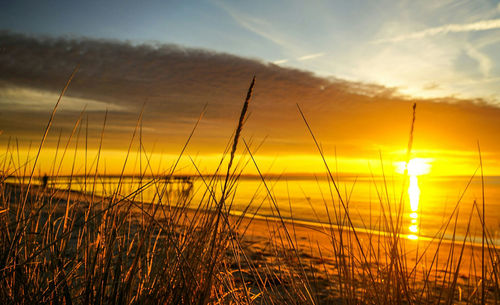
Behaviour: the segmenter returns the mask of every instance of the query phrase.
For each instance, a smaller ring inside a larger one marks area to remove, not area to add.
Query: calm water
[[[461,240],[465,236],[470,213],[473,211],[469,234],[479,242],[482,232],[477,210],[473,209],[476,201],[481,212],[482,206],[482,191],[480,177],[475,177],[467,188],[470,177],[434,177],[422,175],[416,178],[410,187],[409,182],[404,186],[401,178],[389,178],[384,182],[383,178],[361,177],[339,177],[337,185],[343,201],[351,216],[354,226],[359,228],[384,231],[386,220],[395,223],[399,208],[402,212],[402,233],[411,236],[431,237],[442,231],[442,227],[451,219],[445,238],[451,240],[456,223],[455,238]],[[324,177],[320,178],[309,177],[305,178],[269,178],[266,183],[283,217],[319,224],[331,222],[338,223],[338,214],[345,214],[333,184]],[[277,212],[260,178],[241,178],[234,189],[233,212],[237,213],[245,209],[250,204],[249,212],[264,216],[276,216]],[[500,245],[500,177],[490,176],[485,178],[485,203],[487,227],[495,243]],[[195,178],[190,192],[187,184],[175,183],[168,186],[171,196],[186,196],[190,198],[192,206],[197,206],[207,188],[201,178]],[[95,191],[100,195],[110,195],[117,186],[118,178],[104,178],[99,181]],[[136,178],[124,178],[120,195],[127,195],[138,188],[140,181]],[[157,187],[150,186],[134,199],[148,202],[157,201]],[[79,191],[92,191],[91,186],[85,187],[82,177],[72,181],[71,189]],[[55,186],[66,189],[68,185],[67,179],[59,179]],[[458,206],[458,217],[452,216],[452,212]],[[220,196],[220,183],[215,189]],[[413,195],[413,203],[409,201]],[[409,195],[408,190],[409,185],[411,190]]]

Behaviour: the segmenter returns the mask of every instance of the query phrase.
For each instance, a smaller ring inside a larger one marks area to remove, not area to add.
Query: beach
[[[252,297],[263,302],[274,299],[288,302],[296,298],[302,302],[315,301],[320,304],[343,303],[349,300],[364,303],[374,298],[378,298],[377,302],[388,303],[404,300],[417,303],[472,302],[480,297],[481,279],[481,245],[476,243],[446,240],[438,236],[434,239],[422,238],[414,240],[404,235],[359,230],[348,225],[326,224],[313,224],[277,217],[266,217],[251,215],[218,214],[213,209],[193,208],[186,206],[161,206],[115,198],[94,196],[74,191],[51,189],[33,186],[30,192],[30,198],[37,198],[37,202],[48,202],[38,210],[42,216],[37,218],[39,226],[46,226],[51,217],[55,220],[71,215],[74,234],[68,239],[61,237],[67,244],[67,253],[78,253],[83,239],[81,226],[86,227],[89,220],[81,220],[93,213],[95,217],[94,227],[101,227],[109,221],[107,213],[111,213],[114,223],[122,223],[112,229],[133,244],[138,242],[137,236],[150,231],[150,242],[155,244],[148,256],[157,256],[155,247],[167,249],[172,246],[170,236],[175,233],[177,246],[186,247],[193,235],[201,235],[193,245],[199,249],[184,248],[188,257],[193,253],[201,257],[214,250],[210,246],[212,237],[217,236],[217,251],[211,254],[211,262],[217,265],[218,280],[211,295],[218,298],[217,290],[228,286],[242,294],[241,298]],[[6,184],[2,194],[8,194],[11,202],[18,202],[26,186]],[[493,246],[486,246],[487,268],[499,268],[490,264],[498,259],[498,249]],[[498,291],[497,283],[489,281],[487,285],[489,299],[493,302]],[[213,222],[219,216],[218,232],[214,235]],[[12,214],[17,205],[13,204],[8,212]],[[89,208],[89,202],[95,202],[95,208]],[[110,236],[100,232],[97,236]]]

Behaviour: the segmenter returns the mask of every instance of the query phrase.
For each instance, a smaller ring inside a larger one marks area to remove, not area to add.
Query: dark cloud
[[[500,116],[500,110],[481,101],[449,99],[435,100],[416,100],[398,95],[397,89],[380,86],[319,77],[309,72],[286,68],[254,59],[173,45],[132,45],[126,42],[77,38],[32,37],[3,31],[0,35],[0,93],[2,144],[10,136],[37,140],[41,134],[49,116],[51,106],[74,68],[79,65],[79,70],[68,92],[53,128],[68,134],[84,105],[88,105],[90,136],[97,139],[101,127],[105,108],[109,108],[108,141],[112,147],[122,147],[133,129],[143,104],[147,103],[144,114],[144,138],[151,142],[155,141],[168,150],[171,144],[179,143],[185,139],[204,105],[208,103],[208,110],[197,134],[197,141],[193,145],[201,150],[219,151],[231,133],[252,75],[257,75],[257,85],[251,107],[251,116],[246,127],[247,136],[257,139],[269,136],[267,149],[299,152],[314,151],[296,107],[299,103],[326,147],[336,144],[348,148],[350,153],[363,153],[379,147],[390,146],[406,147],[412,102],[419,102],[416,142],[435,147],[441,145],[453,149],[468,147],[473,138],[485,138],[494,150],[499,148],[494,139],[500,130],[497,123]],[[53,132],[49,142],[54,144],[58,132]]]

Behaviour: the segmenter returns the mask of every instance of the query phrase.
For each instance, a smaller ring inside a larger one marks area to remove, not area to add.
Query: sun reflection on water
[[[429,160],[420,158],[411,159],[407,165],[403,162],[399,163],[396,171],[404,175],[406,168],[409,178],[408,195],[410,204],[410,208],[411,212],[409,215],[410,220],[410,224],[408,228],[409,232],[407,238],[411,240],[417,240],[419,236],[419,214],[418,214],[421,191],[419,187],[418,180],[418,176],[430,173],[430,167]]]

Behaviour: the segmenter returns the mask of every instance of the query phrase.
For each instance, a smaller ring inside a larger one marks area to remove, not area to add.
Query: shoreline
[[[283,221],[289,225],[294,224],[311,230],[315,230],[319,232],[323,231],[324,232],[333,229],[337,231],[341,230],[346,231],[353,230],[349,225],[340,226],[337,224],[332,224],[325,222],[315,221],[304,219],[294,219],[290,217],[282,217]],[[444,234],[443,238],[440,241],[439,236],[443,233],[439,233],[434,236],[428,236],[418,235],[418,241],[431,243],[439,241],[444,244],[460,243],[464,241],[463,236],[456,235],[455,240],[444,238],[447,234]],[[369,235],[380,235],[386,238],[395,238],[392,232],[374,230],[361,227],[354,227],[354,228],[358,234]],[[256,214],[246,215],[242,217],[269,222],[281,223],[280,216]],[[84,201],[90,199],[92,196],[83,192],[75,190],[70,190],[71,194]],[[58,195],[60,200],[67,195],[68,190],[60,188],[48,188],[48,190],[52,190],[53,193]],[[482,248],[482,242],[470,242],[470,235],[467,240],[467,244],[475,248]],[[242,211],[236,210],[230,211],[230,217],[239,217],[242,215]],[[156,204],[147,202],[133,201],[134,204],[138,204],[150,206],[154,206]],[[104,197],[97,195],[93,195],[94,200],[108,200],[108,197]],[[404,239],[408,239],[409,234],[400,233],[397,238]],[[23,184],[9,182],[5,182],[6,185],[17,186],[23,186]],[[491,244],[488,246],[500,250],[500,244]],[[187,206],[183,209],[195,212],[196,208]],[[42,187],[40,185],[34,184],[38,188]],[[177,207],[170,205],[171,209]],[[125,201],[131,201],[133,200],[125,199]],[[202,211],[205,212],[212,212],[210,211]],[[63,194],[58,194],[60,192]]]
[[[339,293],[337,286],[346,284],[339,283],[339,278],[346,267],[354,274],[348,285],[363,285],[376,281],[377,285],[384,285],[384,277],[396,272],[403,282],[413,283],[411,287],[417,291],[433,288],[446,290],[451,284],[474,292],[481,280],[481,262],[476,258],[482,247],[470,243],[423,240],[411,240],[390,235],[351,229],[334,225],[326,227],[320,224],[306,223],[289,219],[250,215],[241,216],[230,214],[226,217],[231,229],[226,231],[228,250],[222,255],[229,256],[229,262],[242,254],[245,259],[226,267],[230,273],[240,274],[244,282],[249,282],[254,289],[259,285],[256,279],[261,271],[272,277],[285,271],[288,280],[278,280],[279,285],[286,285],[296,276],[312,277],[319,286],[330,291],[329,297],[337,297]],[[66,208],[78,210],[77,215],[86,209],[85,202],[89,202],[93,196],[73,190],[43,189],[38,186],[31,186],[31,194],[35,199],[50,198],[53,211],[58,211],[55,215],[63,215]],[[159,224],[173,220],[181,233],[185,227],[202,228],[204,219],[210,215],[216,215],[214,210],[198,210],[193,208],[168,206],[168,209],[162,209],[163,214],[158,213],[156,220]],[[133,216],[134,230],[140,230],[140,217],[157,205],[149,203],[134,202],[125,200],[116,206],[118,211],[123,207]],[[3,184],[18,196],[26,186],[8,183]],[[93,197],[97,213],[100,205],[110,201],[108,197],[94,196]],[[490,256],[492,250],[498,258],[497,248],[485,248]],[[362,279],[368,274],[373,276],[372,280]],[[394,263],[399,265],[398,270],[391,270]],[[395,256],[392,249],[398,252]]]
[[[265,235],[271,232],[283,231],[283,223],[288,233],[293,232],[293,239],[299,249],[311,250],[311,257],[317,259],[318,254],[316,250],[310,246],[313,242],[325,249],[332,246],[332,234],[337,236],[333,238],[339,238],[342,231],[342,239],[354,234],[351,227],[285,218],[281,219],[276,216],[248,215],[242,216],[240,211],[228,214],[228,220],[240,223],[239,229],[235,230],[240,234],[244,233],[244,239],[257,243],[257,248],[262,248],[262,243],[271,237]],[[462,246],[464,247],[463,255],[466,259],[461,261],[464,271],[470,272],[470,268],[480,269],[480,265],[473,261],[474,252],[481,251],[482,244],[468,241],[432,238],[419,236],[417,240],[409,240],[406,234],[395,236],[391,233],[359,228],[355,228],[356,235],[360,242],[355,246],[364,249],[373,248],[372,241],[377,240],[378,246],[385,246],[391,240],[397,239],[406,253],[428,252],[432,256],[437,251],[445,253],[449,253],[453,245],[453,251],[460,251]],[[60,200],[67,200],[84,202],[90,200],[92,196],[78,191],[48,188],[51,197]],[[183,221],[190,221],[195,213],[213,213],[213,210],[198,210],[192,207],[182,207],[182,211],[185,215]],[[141,205],[145,208],[152,208],[156,204],[127,200],[121,202],[130,203],[137,207],[132,211],[137,214],[142,214],[138,206]],[[109,201],[109,197],[94,195],[94,201],[99,202]],[[500,246],[493,246],[489,245],[486,249],[496,251],[500,250]],[[12,188],[20,188],[25,185],[4,183]],[[40,186],[30,188],[33,193],[43,191]],[[180,207],[164,205],[172,209],[178,209]],[[418,261],[413,257],[409,257],[411,261]],[[418,260],[429,259],[427,256]],[[475,274],[481,274],[476,269]],[[332,257],[325,257],[331,260]]]

